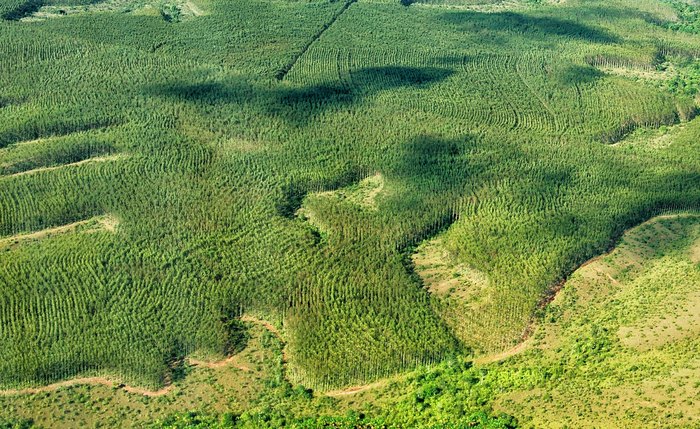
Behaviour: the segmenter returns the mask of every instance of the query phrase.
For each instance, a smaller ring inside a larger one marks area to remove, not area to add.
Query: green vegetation
[[[242,420],[227,413],[221,416],[203,415],[191,412],[171,416],[161,422],[153,424],[152,428],[185,429],[207,428],[218,429],[280,427],[279,422],[261,420],[268,416],[256,416],[249,420]],[[355,412],[346,417],[327,417],[298,419],[294,421],[283,423],[287,427],[301,429],[331,428],[338,429],[374,429],[400,427],[382,420],[370,419],[358,416]],[[482,412],[473,414],[459,423],[444,425],[434,425],[430,427],[443,429],[460,428],[493,429],[508,429],[515,428],[515,421],[511,418],[502,416],[492,417]]]
[[[5,0],[0,6],[0,18],[6,20],[17,20],[39,9],[42,4],[41,0]]]
[[[552,303],[546,308],[525,347],[505,361],[473,365],[460,361],[449,360],[434,368],[423,368],[357,396],[320,408],[329,412],[349,406],[359,407],[364,419],[354,412],[346,418],[331,421],[350,422],[348,427],[465,427],[653,427],[694,427],[700,417],[695,402],[700,390],[697,380],[700,373],[695,354],[699,336],[697,306],[700,295],[696,287],[700,282],[700,214],[680,214],[656,218],[628,232],[613,251],[591,262],[574,273]],[[236,416],[237,427],[268,427],[260,423],[261,413]],[[271,421],[269,427],[278,427],[281,416],[268,411],[263,421]],[[347,427],[326,425],[328,419],[317,418],[306,421],[313,427]],[[504,414],[474,410],[491,407],[516,416],[517,420]],[[288,427],[305,427],[284,413]],[[164,420],[155,427],[167,427]]]
[[[669,90],[675,93],[691,96],[697,96],[700,92],[700,64],[697,60],[691,61],[685,61],[682,62],[678,72],[669,80],[668,85]]]
[[[513,368],[543,368],[552,374],[551,379],[528,390],[518,389],[499,397],[497,408],[517,415],[523,427],[549,427],[566,424],[571,427],[589,427],[597,425],[616,427],[695,427],[700,417],[695,402],[700,392],[697,382],[698,370],[694,355],[698,343],[697,314],[699,274],[697,255],[700,235],[698,215],[656,219],[630,232],[615,250],[576,272],[544,315],[544,323],[534,334],[533,349],[503,366]]]
[[[555,390],[563,401],[575,396],[554,384],[619,374],[611,366],[629,357],[611,333],[618,326],[575,319],[560,367],[547,360],[517,360],[510,366],[471,366],[465,361],[507,351],[528,335],[534,317],[557,318],[557,306],[544,308],[554,289],[585,261],[608,250],[626,230],[656,215],[700,209],[700,122],[697,118],[699,35],[675,27],[693,22],[692,12],[657,0],[482,1],[416,2],[405,8],[400,1],[279,1],[135,2],[123,7],[110,2],[54,1],[41,3],[2,1],[0,20],[0,388],[36,387],[75,377],[101,377],[152,390],[188,382],[187,359],[219,360],[247,348],[250,327],[240,322],[243,316],[265,320],[282,332],[285,353],[249,386],[260,396],[234,405],[220,398],[200,414],[176,414],[163,425],[266,425],[430,427],[437,425],[511,427],[511,418],[494,416],[493,404],[535,426],[544,420],[512,402],[497,402],[501,391]],[[419,368],[393,387],[397,395],[379,400],[371,412],[334,421],[305,417],[339,414],[315,393],[371,382]],[[476,292],[465,286],[447,302],[433,291],[414,255],[437,237],[438,277],[477,273],[483,281]],[[146,398],[147,419],[156,420],[178,408]],[[26,19],[42,5],[65,9],[66,15]],[[31,407],[32,400],[2,398],[10,413]],[[662,146],[643,137],[672,128]],[[226,408],[241,421],[221,421]],[[630,336],[644,327],[629,319]],[[420,37],[407,36],[409,29],[420,29]],[[622,314],[605,307],[602,314]]]
[[[32,420],[26,420],[22,419],[22,420],[15,419],[7,420],[0,418],[0,428],[5,429],[31,429],[36,426],[34,426]]]
[[[700,5],[694,1],[672,0],[664,0],[665,2],[670,4],[675,10],[678,16],[678,20],[667,23],[668,28],[678,31],[694,34],[700,34]]]

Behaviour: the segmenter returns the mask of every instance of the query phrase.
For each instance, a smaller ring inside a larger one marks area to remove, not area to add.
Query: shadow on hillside
[[[282,119],[290,123],[301,126],[306,124],[316,116],[329,109],[346,108],[361,101],[365,98],[381,91],[403,87],[422,88],[443,80],[454,72],[447,69],[426,67],[422,68],[389,66],[365,68],[352,72],[352,82],[348,84],[313,85],[304,87],[292,87],[288,85],[282,85],[270,88],[259,88],[244,80],[193,84],[178,82],[148,87],[147,92],[153,95],[189,102],[204,106],[236,104],[252,106],[264,114]]]
[[[520,33],[528,36],[543,37],[554,36],[565,37],[599,43],[613,43],[618,41],[617,37],[602,29],[595,28],[578,22],[551,17],[536,17],[513,12],[485,13],[469,11],[460,11],[441,14],[439,19],[455,26],[462,31],[475,33],[486,30],[515,33]]]
[[[43,0],[26,0],[15,7],[7,11],[0,15],[0,19],[11,21],[17,21],[32,14],[40,9],[43,5]]]
[[[604,6],[585,6],[577,9],[576,13],[578,19],[594,22],[606,21],[631,20],[641,20],[654,25],[663,25],[669,22],[651,13],[633,8],[620,8]]]
[[[594,83],[605,76],[603,72],[591,66],[584,66],[572,64],[563,68],[557,75],[559,83],[569,86],[590,84]]]
[[[393,190],[384,196],[383,205],[386,225],[404,225],[402,232],[388,230],[383,232],[391,234],[385,240],[394,242],[397,248],[410,247],[444,230],[457,220],[459,216],[458,204],[470,190],[481,189],[489,178],[487,172],[493,168],[495,160],[493,154],[501,151],[506,158],[510,155],[515,159],[521,156],[518,148],[511,145],[497,145],[481,140],[477,136],[467,135],[454,139],[447,139],[430,135],[420,135],[403,143],[398,150],[398,156],[389,160],[382,168],[386,182]]]

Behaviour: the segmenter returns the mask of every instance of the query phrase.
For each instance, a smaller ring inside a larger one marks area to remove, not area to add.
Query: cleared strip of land
[[[82,165],[90,163],[107,162],[125,158],[126,156],[122,154],[116,154],[107,156],[95,157],[72,163],[54,166],[47,167],[43,167],[25,171],[20,172],[5,176],[3,177],[15,177],[49,171],[56,170],[69,167],[73,167]]]
[[[45,229],[29,233],[19,234],[3,238],[0,238],[0,250],[14,247],[27,242],[36,241],[56,235],[74,232],[80,229],[81,232],[88,232],[86,233],[101,231],[115,232],[119,224],[119,220],[115,217],[111,215],[102,215],[60,226]]]
[[[114,387],[117,383],[105,377],[86,377],[82,378],[77,378],[56,383],[45,386],[34,388],[0,390],[0,395],[12,396],[13,395],[20,395],[35,394],[54,391],[58,390],[62,388],[80,385],[102,385],[110,387]],[[131,386],[119,385],[121,388],[130,393],[153,397],[165,395],[173,389],[175,385],[170,385],[158,390],[150,390]]]
[[[288,63],[281,69],[277,73],[275,77],[279,80],[283,80],[285,77],[298,61],[323,34],[327,30],[331,27],[350,6],[358,0],[347,0],[344,4],[320,30],[304,45],[298,53],[293,56],[289,63]]]
[[[387,384],[387,380],[381,380],[369,384],[354,386],[339,390],[329,391],[325,393],[326,396],[333,397],[347,396],[363,392],[369,390],[385,386]]]

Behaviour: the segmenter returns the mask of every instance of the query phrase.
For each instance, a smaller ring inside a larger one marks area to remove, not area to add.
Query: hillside
[[[143,426],[195,410],[201,418],[253,427],[349,425],[412,427],[472,423],[486,427],[697,427],[697,356],[698,263],[696,215],[700,203],[700,4],[679,0],[394,0],[175,0],[0,0],[0,404],[0,420],[32,419],[43,427]],[[343,422],[325,423],[317,418],[343,415]]]

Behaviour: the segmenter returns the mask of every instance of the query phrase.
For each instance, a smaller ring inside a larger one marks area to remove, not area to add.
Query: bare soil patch
[[[442,296],[457,298],[466,304],[478,299],[481,292],[489,286],[489,279],[486,274],[471,267],[467,264],[455,261],[444,246],[441,238],[436,238],[425,243],[418,248],[412,257],[417,272],[423,280],[424,284],[431,293]]]
[[[700,264],[700,239],[693,244],[693,245],[690,250],[690,260],[695,264]]]

